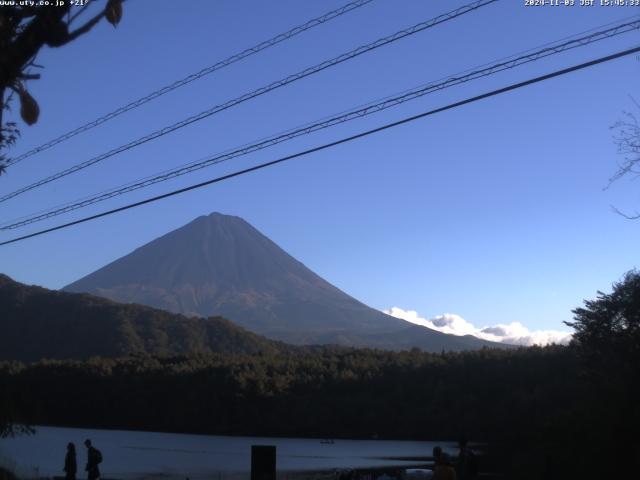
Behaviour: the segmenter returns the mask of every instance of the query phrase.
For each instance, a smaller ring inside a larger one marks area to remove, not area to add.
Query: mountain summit
[[[411,324],[384,314],[363,304],[324,280],[291,256],[241,218],[217,213],[198,218],[184,226],[154,240],[106,266],[65,287],[65,291],[90,293],[120,302],[139,303],[181,314],[204,317],[221,315],[248,329],[272,338],[299,344],[325,343],[398,349],[416,346],[429,350],[477,348],[484,345],[496,345],[471,337],[455,337]]]

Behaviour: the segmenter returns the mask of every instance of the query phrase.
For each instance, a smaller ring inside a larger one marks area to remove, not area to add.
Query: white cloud
[[[383,312],[389,315],[448,334],[459,335],[472,335],[490,341],[529,346],[531,345],[564,344],[568,343],[571,338],[571,332],[551,330],[541,330],[531,331],[519,322],[513,322],[509,324],[499,324],[478,328],[458,315],[448,313],[427,319],[423,318],[414,310],[405,310],[398,307],[393,307]]]

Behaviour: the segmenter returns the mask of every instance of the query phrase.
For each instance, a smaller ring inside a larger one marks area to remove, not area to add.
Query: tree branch
[[[41,75],[39,74],[30,74],[22,73],[24,74],[20,74],[18,78],[25,80],[37,80],[41,78]]]
[[[631,220],[635,220],[640,219],[640,213],[635,211],[635,215],[629,215],[622,212],[618,209],[615,206],[611,205],[612,210],[616,213],[627,219]]]
[[[87,2],[73,15],[70,18],[67,23],[69,26],[81,15],[87,10],[87,8],[90,4],[90,2]]]
[[[68,43],[73,40],[74,40],[80,36],[89,32],[105,15],[106,9],[104,10],[85,23],[83,26],[68,34],[67,40],[64,43],[64,44]]]
[[[7,55],[4,64],[0,66],[0,86],[6,86],[21,73],[23,68],[38,52],[47,41],[50,34],[51,25],[58,25],[70,7],[55,7],[49,8],[45,7],[28,23],[24,29],[11,44]]]

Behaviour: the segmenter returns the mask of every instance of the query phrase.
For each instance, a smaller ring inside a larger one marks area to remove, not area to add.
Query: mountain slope
[[[417,347],[433,350],[455,350],[497,345],[477,339],[447,335],[422,327],[416,327],[366,306],[321,278],[287,253],[241,218],[214,213],[196,219],[188,224],[144,245],[127,255],[65,287],[65,291],[90,293],[121,302],[135,302],[177,313],[200,316],[221,315],[250,330],[268,337],[299,344],[330,343],[395,349]]]
[[[283,344],[269,340],[247,331],[222,318],[190,318],[135,304],[124,305],[91,295],[60,292],[21,284],[0,273],[0,360],[36,361],[42,358],[65,359],[84,359],[93,356],[112,357],[131,354],[173,355],[191,353],[276,353],[290,348]]]

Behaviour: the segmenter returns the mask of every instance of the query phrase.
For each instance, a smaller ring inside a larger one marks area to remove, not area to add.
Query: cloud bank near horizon
[[[519,322],[512,322],[508,324],[499,324],[478,328],[458,315],[447,313],[427,319],[420,317],[417,311],[404,309],[397,307],[393,307],[382,312],[414,324],[421,325],[447,334],[460,335],[471,335],[485,340],[526,346],[555,344],[567,344],[573,335],[569,332],[553,330],[539,330],[531,331]]]

